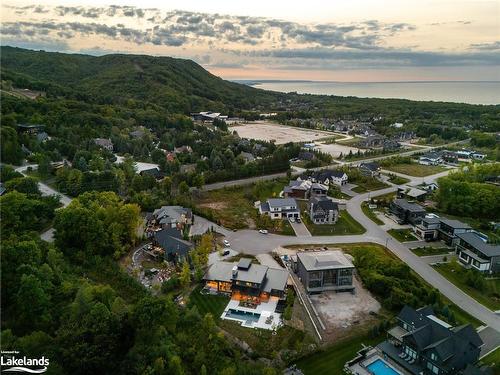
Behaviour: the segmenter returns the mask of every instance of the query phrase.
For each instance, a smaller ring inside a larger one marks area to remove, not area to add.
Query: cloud
[[[481,50],[488,51],[500,51],[500,41],[494,41],[496,42],[486,43],[472,44],[468,47],[471,49]]]

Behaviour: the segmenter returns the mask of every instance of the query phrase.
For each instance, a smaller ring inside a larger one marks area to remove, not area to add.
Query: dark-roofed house
[[[358,142],[358,146],[361,148],[376,148],[383,147],[385,139],[386,139],[384,136],[377,134],[373,135],[371,135],[364,138]]]
[[[203,278],[206,289],[214,292],[231,294],[232,299],[242,300],[259,304],[273,297],[280,299],[284,299],[289,274],[287,270],[270,268],[264,265],[252,263],[252,260],[248,258],[242,258],[237,262],[228,262],[222,261],[216,262],[209,267]]]
[[[340,186],[345,185],[348,181],[348,175],[344,171],[338,170],[321,170],[323,171],[318,171],[312,174],[310,178],[313,182],[317,182],[326,185],[328,185],[332,183]]]
[[[483,342],[471,324],[453,327],[436,317],[431,308],[427,307],[416,310],[406,305],[397,317],[397,325],[388,331],[388,340],[381,343],[377,347],[384,355],[387,361],[395,363],[413,375],[427,374],[446,375],[458,375],[469,365],[477,362]]]
[[[333,224],[338,220],[339,211],[338,204],[330,199],[326,197],[322,196],[323,197],[311,197],[308,202],[308,210],[309,216],[311,220],[314,224]]]
[[[189,252],[193,247],[192,243],[183,239],[182,232],[176,228],[168,227],[153,233],[153,244],[160,247],[164,250],[165,260],[171,261],[178,262],[186,258]]]
[[[263,203],[259,206],[259,213],[269,215],[273,219],[274,219],[300,218],[300,211],[298,207],[297,202],[292,198],[272,198],[267,200],[267,202]]]
[[[170,227],[174,228],[181,227],[192,224],[192,219],[193,217],[191,209],[180,206],[163,206],[153,211],[149,221],[152,226],[165,228],[166,227]]]
[[[109,151],[113,151],[113,144],[111,140],[112,139],[102,138],[96,138],[95,137],[94,142],[98,147],[105,149]]]
[[[155,167],[153,168],[145,169],[139,172],[140,175],[142,176],[149,175],[153,177],[158,180],[160,180],[164,177],[163,173],[159,170],[160,169]]]
[[[409,223],[413,225],[417,224],[425,217],[426,213],[425,209],[421,206],[415,203],[411,203],[404,199],[396,199],[390,203],[389,212],[396,216],[398,223],[403,224]]]
[[[458,239],[456,246],[456,253],[457,251],[459,261],[467,267],[473,268],[482,272],[500,272],[500,245],[487,243],[479,236],[473,232],[465,232],[457,235]]]
[[[297,273],[304,287],[308,293],[318,293],[329,290],[340,291],[353,291],[355,288],[353,284],[353,276],[355,268],[351,261],[340,251],[310,251],[297,253]]]
[[[243,158],[246,164],[247,163],[255,161],[255,158],[253,154],[246,152],[241,152],[239,155],[239,157]]]
[[[448,246],[455,245],[458,241],[457,234],[469,232],[473,229],[469,225],[458,220],[444,218],[440,218],[440,225],[438,229],[438,233],[439,239],[443,240]]]
[[[424,217],[414,228],[415,233],[421,238],[426,241],[432,241],[437,240],[438,236],[438,230],[440,226],[440,218],[436,217]]]
[[[374,162],[367,162],[365,163],[361,163],[358,167],[358,168],[362,175],[366,176],[373,177],[380,175],[380,166],[378,163]]]

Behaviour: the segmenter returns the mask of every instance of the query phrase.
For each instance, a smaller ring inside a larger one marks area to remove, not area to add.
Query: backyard
[[[339,218],[335,224],[313,224],[308,214],[303,211],[307,211],[306,206],[306,202],[302,201],[299,204],[301,211],[301,216],[304,223],[309,231],[313,236],[330,235],[340,235],[361,234],[367,231],[345,210],[339,210]]]
[[[493,310],[500,310],[500,278],[490,279],[486,278],[482,275],[475,273],[477,275],[472,274],[473,270],[467,270],[461,266],[457,261],[448,263],[435,265],[434,268],[442,275],[473,298],[485,306]],[[479,276],[479,282],[477,281]],[[474,279],[476,280],[474,284]]]
[[[390,235],[400,242],[404,242],[413,241],[417,240],[417,237],[412,233],[414,232],[410,229],[391,229],[387,231]]]
[[[258,200],[264,201],[268,198],[277,197],[287,182],[286,178],[277,180],[260,182],[247,186],[226,188],[204,192],[198,197],[194,199],[194,203],[197,213],[230,229],[236,229],[255,228],[258,217],[258,211],[254,206],[254,202]],[[286,232],[287,224],[282,224],[283,232]],[[273,227],[265,229],[274,229],[275,223],[267,223]]]
[[[361,193],[383,189],[389,186],[383,182],[377,179],[373,178],[365,178],[361,181],[353,180],[352,179],[348,182],[358,185],[351,190],[357,193]]]

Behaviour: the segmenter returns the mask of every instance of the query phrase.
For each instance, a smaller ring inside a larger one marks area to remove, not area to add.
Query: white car
[[[292,224],[293,223],[295,222],[295,219],[292,217],[290,217],[289,220]]]
[[[223,242],[226,247],[229,247],[230,246],[230,242],[229,241],[225,239]]]
[[[258,231],[260,232],[258,233],[264,234],[268,234],[268,230],[262,229]]]

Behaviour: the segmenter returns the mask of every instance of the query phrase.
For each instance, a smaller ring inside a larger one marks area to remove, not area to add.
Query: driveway
[[[290,222],[291,225],[296,235],[296,236],[305,237],[309,237],[313,236],[311,234],[303,222],[299,223],[295,222]]]
[[[260,254],[256,255],[257,260],[263,265],[270,267],[270,268],[283,269],[283,267],[273,258],[271,254],[267,253],[263,254]]]
[[[212,229],[213,229],[217,232],[226,236],[230,233],[232,233],[231,231],[210,221],[200,216],[194,215],[194,222],[190,229],[190,236],[201,235]]]
[[[480,358],[486,355],[496,349],[500,347],[500,334],[496,331],[490,327],[487,327],[477,332],[483,341],[484,345],[481,349]]]

